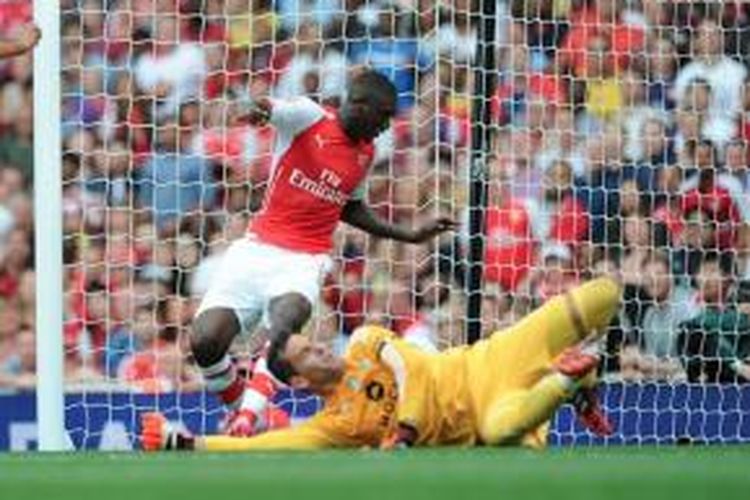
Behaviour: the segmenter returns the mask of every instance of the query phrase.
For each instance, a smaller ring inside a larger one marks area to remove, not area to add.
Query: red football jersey
[[[332,248],[332,235],[339,221],[342,209],[350,199],[362,196],[362,185],[374,157],[374,146],[372,142],[354,142],[346,135],[335,111],[323,108],[308,98],[297,98],[286,101],[273,101],[271,120],[277,131],[273,167],[261,210],[250,223],[249,228],[260,240],[279,247],[307,253],[327,253]]]

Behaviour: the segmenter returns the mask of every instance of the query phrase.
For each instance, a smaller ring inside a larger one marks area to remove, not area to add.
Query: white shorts
[[[216,273],[211,279],[209,287],[196,313],[196,317],[204,311],[214,308],[228,308],[234,311],[241,326],[241,334],[250,336],[262,320],[265,327],[269,327],[268,306],[272,299],[290,292],[303,294],[313,305],[317,302],[321,286],[326,273],[331,270],[332,261],[328,254],[308,254],[284,249],[258,241],[253,235],[248,235],[231,244],[224,255]]]

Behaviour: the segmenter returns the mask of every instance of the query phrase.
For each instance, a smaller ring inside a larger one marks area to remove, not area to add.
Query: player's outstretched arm
[[[144,451],[195,451],[228,452],[260,450],[309,450],[331,448],[344,445],[339,443],[321,428],[316,427],[313,421],[299,426],[276,431],[271,431],[254,437],[237,437],[221,435],[195,436],[181,429],[175,428],[160,412],[143,413],[141,417],[141,443]]]
[[[376,237],[392,239],[397,241],[416,244],[425,242],[442,233],[454,229],[458,226],[452,219],[445,217],[436,218],[415,229],[390,224],[377,217],[374,213],[362,200],[354,199],[347,203],[342,211],[341,220]]]
[[[27,25],[23,26],[20,32],[16,38],[12,40],[4,40],[0,41],[0,59],[18,56],[27,52],[35,47],[41,37],[41,32],[39,28],[31,23]]]

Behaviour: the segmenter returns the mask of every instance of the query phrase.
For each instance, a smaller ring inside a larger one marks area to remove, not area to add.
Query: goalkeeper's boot
[[[601,406],[596,389],[592,387],[582,387],[575,394],[571,402],[575,410],[576,416],[580,423],[595,435],[603,437],[613,434],[614,430],[614,426],[604,412]]]
[[[598,366],[599,360],[598,356],[584,351],[578,346],[574,346],[566,349],[560,354],[554,364],[556,370],[560,373],[575,380],[581,379],[587,375]]]
[[[149,452],[167,450],[193,450],[195,440],[193,436],[186,432],[178,429],[169,422],[164,415],[158,412],[146,412],[141,415],[141,443],[143,450]]]

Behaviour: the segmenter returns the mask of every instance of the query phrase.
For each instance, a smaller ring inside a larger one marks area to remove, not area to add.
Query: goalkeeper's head
[[[319,342],[314,342],[304,335],[294,334],[273,340],[268,353],[267,365],[270,371],[279,380],[294,388],[301,389],[308,389],[315,393],[323,395],[342,378],[345,370],[345,361],[334,354],[328,346]]]
[[[382,74],[370,69],[365,69],[358,72],[351,78],[348,86],[346,98],[342,104],[339,113],[346,134],[355,141],[371,141],[388,128],[391,120],[396,115],[397,93],[395,87],[387,77]]]

